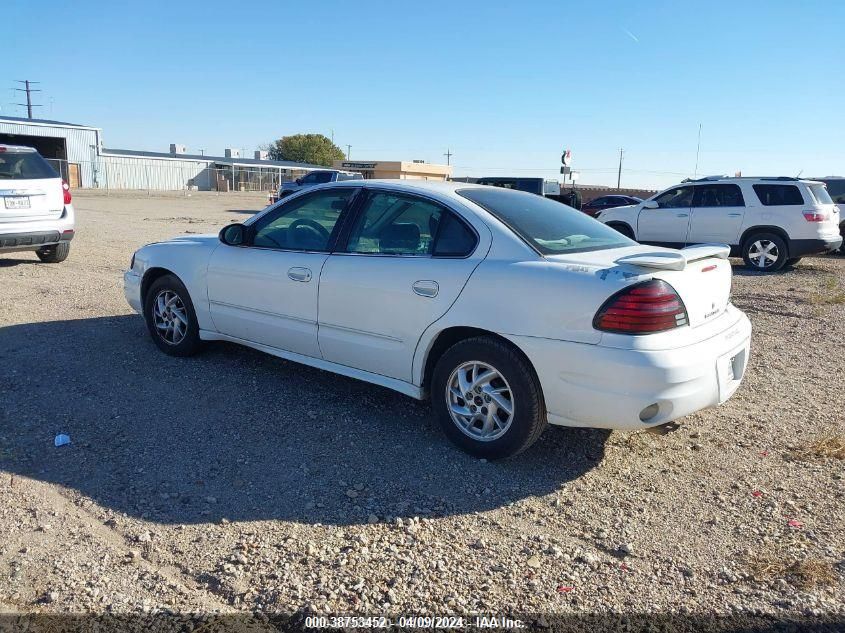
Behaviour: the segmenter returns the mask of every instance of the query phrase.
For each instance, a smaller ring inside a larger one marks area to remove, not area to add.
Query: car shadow
[[[141,317],[134,315],[14,325],[0,328],[0,469],[74,489],[111,510],[165,524],[280,519],[305,523],[354,524],[400,516],[443,516],[483,511],[552,492],[590,470],[601,461],[609,431],[551,428],[531,449],[512,459],[488,463],[460,452],[444,438],[426,404],[370,384],[313,369],[230,344],[213,344],[202,354],[186,360],[163,355],[150,340]],[[61,432],[69,435],[72,443],[56,448],[53,438]]]
[[[20,254],[16,254],[14,257],[10,257],[0,254],[0,268],[5,267],[11,267],[19,265],[34,264],[40,263],[40,260],[36,257],[34,251],[32,254],[32,259],[26,259],[20,258]]]

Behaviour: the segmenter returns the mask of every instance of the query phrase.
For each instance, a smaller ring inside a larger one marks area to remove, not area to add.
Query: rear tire
[[[463,450],[475,456],[490,459],[500,459],[515,455],[527,449],[538,439],[547,426],[547,415],[540,385],[533,368],[525,357],[511,346],[493,337],[481,336],[460,341],[447,350],[438,361],[433,372],[431,396],[433,409],[443,430],[449,439]]]
[[[203,344],[199,336],[199,327],[194,308],[189,294],[183,283],[174,275],[164,275],[153,282],[144,298],[144,315],[149,332],[159,349],[168,355],[182,357],[194,355],[201,349]]]
[[[838,248],[838,253],[841,255],[845,255],[845,223],[844,223],[840,225],[840,234],[843,238],[843,242],[839,249]]]
[[[775,272],[781,270],[786,264],[789,259],[788,249],[784,240],[778,234],[761,232],[750,235],[744,242],[742,248],[742,255],[746,268],[760,272]]]
[[[45,263],[60,263],[68,258],[70,247],[70,242],[60,242],[60,243],[53,245],[40,248],[35,252],[40,260]]]

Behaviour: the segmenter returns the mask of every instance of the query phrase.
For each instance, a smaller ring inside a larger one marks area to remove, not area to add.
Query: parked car
[[[525,177],[483,177],[476,180],[476,184],[485,185],[527,192],[542,196],[546,194],[545,187],[545,178]]]
[[[0,245],[0,252],[34,251],[40,260],[47,263],[57,263],[65,260],[69,255],[70,241],[74,235],[74,213],[71,193],[68,185],[45,159],[34,149],[30,147],[0,144]]]
[[[598,219],[638,242],[675,247],[705,243],[722,243],[730,246],[732,255],[741,256],[747,267],[760,271],[773,272],[798,262],[805,255],[835,251],[842,243],[839,212],[822,182],[793,178],[709,177],[687,181],[666,190],[635,206],[613,208],[600,212]]]
[[[225,226],[218,235],[185,236],[143,247],[134,254],[124,279],[127,302],[145,318],[152,340],[165,353],[180,357],[196,353],[204,341],[221,340],[243,344],[276,356],[381,385],[417,399],[430,398],[443,431],[461,448],[485,458],[502,458],[523,451],[537,439],[547,424],[636,430],[653,427],[728,400],[743,379],[749,353],[750,321],[730,302],[731,274],[727,247],[710,245],[677,250],[642,246],[584,214],[541,196],[505,189],[459,183],[394,180],[334,183],[296,194],[242,223]]]
[[[845,239],[845,177],[826,177],[824,178],[815,179],[825,184],[834,203],[838,206],[840,214],[840,235]],[[840,254],[845,255],[845,243],[844,241],[839,250]]]
[[[351,180],[362,180],[364,176],[360,173],[338,170],[328,170],[316,170],[296,179],[295,181],[283,182],[277,193],[276,198],[271,200],[271,204],[287,196],[302,190],[308,188],[321,184]]]
[[[601,211],[611,208],[623,206],[640,204],[643,200],[637,197],[621,195],[606,195],[594,199],[581,205],[581,211],[595,218]]]

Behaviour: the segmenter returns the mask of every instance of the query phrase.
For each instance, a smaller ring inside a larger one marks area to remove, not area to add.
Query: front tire
[[[633,240],[635,239],[634,234],[632,230],[628,225],[619,223],[612,223],[607,225],[612,228],[624,236],[628,238]]]
[[[533,368],[525,357],[511,346],[495,338],[483,336],[460,341],[447,350],[438,361],[433,372],[431,393],[433,409],[443,430],[452,442],[470,454],[489,459],[500,459],[515,455],[527,449],[538,439],[547,425],[546,411],[541,388]]]
[[[772,233],[755,233],[746,239],[742,247],[742,256],[746,267],[759,272],[775,272],[781,270],[786,264],[789,259],[788,249],[786,243],[779,235]]]
[[[199,336],[199,327],[194,308],[189,294],[183,283],[174,275],[164,275],[153,282],[144,299],[144,315],[149,332],[159,349],[168,355],[180,357],[190,356],[201,350],[202,342]]]
[[[68,258],[70,247],[70,242],[61,242],[54,245],[43,247],[37,250],[36,254],[41,261],[45,263],[60,263]]]

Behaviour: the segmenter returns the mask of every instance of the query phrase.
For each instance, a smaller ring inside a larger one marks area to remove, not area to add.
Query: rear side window
[[[464,257],[470,254],[474,249],[477,241],[475,235],[463,222],[459,220],[451,213],[447,213],[442,218],[440,222],[434,247],[434,256],[447,257]]]
[[[824,185],[819,184],[815,185],[809,185],[808,187],[816,201],[820,204],[832,204],[833,200],[829,194],[827,189]]]
[[[804,200],[799,189],[796,185],[772,184],[754,184],[753,188],[761,203],[765,206],[798,205],[804,205]]]
[[[741,190],[739,186],[735,184],[716,184],[712,185],[697,186],[693,201],[693,207],[743,207],[745,204]]]
[[[0,180],[54,179],[59,177],[55,170],[38,153],[31,151],[22,151],[5,148],[0,148]]]

